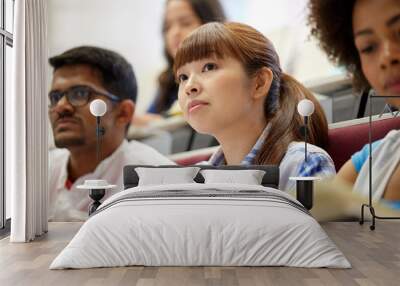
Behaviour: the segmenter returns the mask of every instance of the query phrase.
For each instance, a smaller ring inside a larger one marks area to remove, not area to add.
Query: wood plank
[[[273,285],[304,285],[308,286],[327,285],[376,285],[399,285],[398,273],[400,272],[400,221],[377,221],[377,227],[375,231],[370,231],[368,224],[360,226],[357,222],[334,222],[321,224],[330,237],[343,252],[352,264],[353,269],[315,269],[280,267],[142,267],[144,266],[73,270],[48,270],[49,265],[52,261],[67,244],[79,229],[82,223],[49,223],[49,233],[31,243],[9,243],[8,239],[0,240],[0,285],[64,285],[68,286],[77,285],[105,285],[168,286],[193,285],[197,286],[220,285],[256,286]]]

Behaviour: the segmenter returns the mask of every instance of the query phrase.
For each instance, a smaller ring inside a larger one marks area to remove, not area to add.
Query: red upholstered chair
[[[210,157],[212,153],[205,153],[207,154],[192,155],[187,157],[174,160],[178,165],[184,166],[188,166],[196,164],[203,161],[207,161]]]
[[[178,164],[178,165],[185,166],[193,165],[203,161],[207,161],[210,157],[218,148],[218,146],[214,146],[214,147],[199,149],[185,152],[171,155],[169,158]]]
[[[368,118],[363,118],[329,125],[329,141],[326,149],[334,161],[337,172],[345,162],[350,159],[351,155],[360,150],[363,146],[369,142],[368,134],[369,128]],[[213,147],[182,153],[171,157],[177,164],[185,166],[195,164],[202,161],[207,161],[217,147]],[[400,129],[400,117],[396,118],[374,118],[372,125],[373,129],[372,136],[373,141],[383,138],[391,129]]]
[[[369,142],[369,127],[368,118],[364,118],[360,120],[354,120],[348,121],[347,126],[343,126],[343,123],[330,125],[329,134],[329,142],[326,149],[334,161],[337,172],[346,161],[350,159],[352,154],[360,150],[363,146]],[[395,118],[375,119],[372,123],[372,141],[374,141],[382,138],[391,130],[396,129],[400,129],[400,117]],[[335,127],[340,124],[342,127]]]

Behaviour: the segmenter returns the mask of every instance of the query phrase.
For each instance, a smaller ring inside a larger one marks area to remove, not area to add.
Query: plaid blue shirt
[[[305,151],[304,142],[291,142],[289,145],[286,153],[279,165],[280,171],[280,180],[279,189],[287,191],[295,187],[295,181],[291,181],[289,177],[308,177],[312,176],[321,177],[329,177],[335,175],[336,173],[333,161],[327,153],[323,149],[311,144],[307,144],[307,163],[305,160]],[[268,124],[262,133],[251,150],[242,161],[240,165],[249,165],[254,164],[254,159],[260,150],[268,134],[270,127]],[[226,165],[225,157],[221,148],[219,148],[209,159],[208,163],[214,166]]]
[[[270,128],[270,125],[267,125],[251,150],[245,157],[242,161],[240,165],[252,165],[254,160],[254,159],[260,150],[266,138]],[[217,166],[226,165],[225,157],[223,153],[222,148],[219,148],[210,158],[208,163],[214,166]]]
[[[290,151],[291,151],[289,156],[300,156],[304,159],[299,166],[298,175],[300,177],[308,177],[315,176],[324,177],[328,177],[336,173],[333,161],[330,157],[326,152],[321,152],[317,150],[311,151],[311,153],[308,149],[307,161],[305,161],[304,154],[305,153],[304,142],[299,142],[300,146],[292,147]],[[319,147],[309,144],[307,150],[310,146],[310,145],[315,147],[314,149]],[[323,151],[322,149],[319,150]]]

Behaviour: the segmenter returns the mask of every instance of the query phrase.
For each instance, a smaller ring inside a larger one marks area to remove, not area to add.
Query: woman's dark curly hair
[[[326,52],[330,60],[345,67],[353,77],[353,82],[355,90],[362,90],[369,89],[370,86],[362,71],[360,58],[354,42],[353,29],[352,22],[353,10],[356,0],[309,0],[309,6],[310,12],[308,22],[311,28],[311,34],[319,40],[321,48]]]

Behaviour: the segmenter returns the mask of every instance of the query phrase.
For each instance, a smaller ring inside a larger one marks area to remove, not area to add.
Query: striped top
[[[280,171],[280,178],[279,189],[285,191],[289,191],[295,187],[295,182],[288,179],[291,177],[307,177],[311,176],[324,177],[334,176],[336,173],[333,161],[327,152],[316,146],[311,144],[307,144],[307,149],[308,153],[307,158],[307,163],[305,160],[305,149],[304,142],[291,142],[288,147],[287,151],[284,156],[279,165]],[[253,147],[241,162],[241,165],[250,165],[254,164],[254,160],[261,149],[268,135],[270,129],[270,125],[267,125]],[[225,157],[221,147],[209,159],[208,164],[216,166],[226,165]]]

